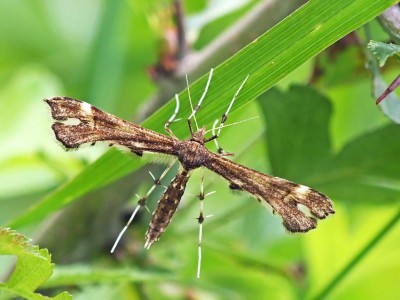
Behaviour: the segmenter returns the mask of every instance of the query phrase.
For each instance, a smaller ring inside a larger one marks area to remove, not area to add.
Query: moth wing
[[[321,193],[311,188],[291,182],[281,178],[270,176],[248,168],[231,161],[219,155],[210,152],[210,154],[205,165],[209,169],[220,175],[230,182],[231,186],[236,189],[242,189],[252,194],[261,202],[267,203],[272,207],[273,211],[277,213],[282,217],[284,226],[291,232],[306,232],[316,227],[317,223],[316,219],[323,219],[330,214],[334,213],[333,205],[330,199]]]
[[[51,113],[54,120],[58,121],[51,125],[57,139],[67,148],[77,148],[81,145],[86,143],[107,142],[127,147],[133,152],[140,154],[144,151],[173,154],[173,139],[153,131],[134,124],[107,113],[85,102],[67,97],[56,97],[45,100],[51,108]]]

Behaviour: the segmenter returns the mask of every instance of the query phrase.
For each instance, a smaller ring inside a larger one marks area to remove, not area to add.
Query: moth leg
[[[121,231],[118,236],[110,252],[113,253],[115,250],[117,246],[123,235],[128,228],[131,223],[136,215],[138,211],[141,207],[146,207],[146,203],[150,195],[154,190],[157,186],[161,185],[161,181],[166,175],[178,159],[175,159],[169,163],[167,167],[161,175],[157,178],[154,177],[152,173],[150,173],[154,181],[154,183],[150,189],[148,191],[145,196],[141,198],[138,195],[139,199],[138,204],[134,210],[126,224]]]
[[[212,134],[213,134],[211,138],[205,141],[206,142],[213,140],[214,140],[215,146],[216,144],[217,151],[220,155],[225,156],[232,156],[235,154],[227,152],[222,148],[219,145],[217,138],[219,137],[220,131],[219,129],[219,133],[216,133],[216,127],[219,122],[218,118],[213,124],[212,130]]]
[[[198,111],[199,110],[208,90],[210,84],[214,69],[212,68],[211,68],[206,86],[204,91],[200,99],[195,108],[194,109],[190,94],[189,84],[188,79],[186,74],[186,79],[188,94],[190,104],[192,112],[190,116],[189,116],[187,120],[191,135],[195,134],[194,133],[192,125],[191,120],[193,117],[196,126],[196,130],[198,130],[199,129],[197,120],[195,116]]]
[[[200,188],[200,193],[198,197],[200,201],[200,208],[199,217],[197,218],[199,226],[198,248],[198,261],[197,274],[197,278],[200,278],[201,267],[202,253],[202,243],[203,223],[206,218],[211,217],[211,215],[207,216],[204,216],[204,198],[216,192],[214,191],[207,194],[204,194],[204,168],[202,168],[202,172]]]
[[[176,104],[175,110],[171,117],[168,120],[164,125],[164,128],[167,133],[173,138],[177,139],[177,137],[175,136],[170,128],[170,124],[174,121],[176,116],[177,116],[180,106],[180,104],[178,94],[175,94]]]
[[[201,181],[200,186],[200,193],[198,197],[199,197],[200,203],[200,208],[199,217],[197,218],[199,226],[198,250],[198,261],[197,274],[197,278],[200,278],[201,265],[202,253],[202,226],[204,221],[204,217],[203,213],[204,209],[204,201],[203,203],[204,197],[204,168],[200,168],[202,169]]]
[[[222,116],[221,119],[220,124],[217,128],[217,125],[219,121],[218,119],[214,122],[213,126],[212,131],[213,136],[209,139],[205,141],[207,142],[213,140],[216,146],[217,150],[218,153],[224,156],[231,156],[234,154],[226,152],[219,146],[217,139],[220,136],[222,128],[223,128],[226,121],[229,113],[239,93],[243,87],[249,76],[248,74],[242,83],[239,87],[229,105],[226,111]],[[218,129],[217,133],[216,129]]]

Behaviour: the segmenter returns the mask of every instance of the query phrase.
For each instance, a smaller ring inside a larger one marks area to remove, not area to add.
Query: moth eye
[[[97,142],[93,142],[92,141],[91,146],[94,146],[96,143]]]

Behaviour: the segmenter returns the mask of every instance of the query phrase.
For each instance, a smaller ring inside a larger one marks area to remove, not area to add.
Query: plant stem
[[[329,294],[351,271],[382,239],[396,224],[400,217],[400,208],[397,213],[391,218],[368,244],[349,262],[347,266],[344,267],[341,272],[338,273],[327,285],[323,290],[311,299],[322,299],[326,298]]]

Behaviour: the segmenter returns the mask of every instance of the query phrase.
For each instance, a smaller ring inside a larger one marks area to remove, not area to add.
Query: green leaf
[[[239,96],[233,110],[237,110],[254,99],[267,90],[291,72],[339,39],[372,19],[397,1],[389,0],[342,0],[334,1],[317,0],[308,2],[298,10],[230,58],[215,68],[213,79],[210,88],[203,106],[199,113],[199,118],[209,128],[213,121],[221,116],[236,90],[245,77],[250,73],[250,78]],[[135,170],[140,164],[133,158],[131,162],[124,154],[114,151],[108,153],[86,169],[74,179],[58,189],[33,207],[23,213],[9,225],[14,227],[23,225],[40,219],[91,190],[98,188]],[[174,101],[170,101],[142,124],[146,127],[162,132],[164,122],[170,117],[175,105]],[[191,85],[191,94],[193,99],[199,99],[203,91],[208,76],[207,74]],[[186,89],[180,93],[181,105],[179,117],[188,116],[190,111]],[[182,137],[188,135],[188,131],[183,121],[179,127],[173,127],[174,133]]]
[[[272,171],[273,175],[284,177],[296,181],[305,181],[304,176],[309,177],[318,173],[326,162],[331,161],[331,147],[329,131],[329,120],[332,110],[329,100],[314,90],[307,87],[297,86],[292,86],[288,92],[284,93],[276,89],[272,89],[260,96],[261,106],[267,125],[266,137],[268,142],[268,146]]]
[[[387,202],[394,201],[399,201],[400,168],[398,166],[398,159],[400,151],[400,126],[396,125],[390,125],[365,134],[348,143],[336,156],[329,167],[324,174],[320,174],[321,188],[323,187],[328,193],[340,199],[345,199],[357,201],[383,201]]]
[[[104,282],[110,283],[133,282],[139,282],[164,280],[173,278],[172,274],[164,272],[145,272],[142,270],[135,270],[131,268],[121,269],[111,269],[93,268],[92,266],[78,265],[62,266],[59,266],[55,269],[54,274],[50,280],[46,282],[43,286],[47,288],[53,287],[73,285],[85,285]]]
[[[18,259],[14,270],[9,279],[4,283],[0,283],[0,290],[9,293],[28,299],[42,300],[47,299],[55,299],[59,300],[66,299],[72,299],[70,295],[66,292],[60,294],[53,298],[46,297],[34,292],[38,287],[48,280],[52,273],[54,265],[51,262],[51,257],[47,250],[48,249],[40,249],[36,246],[29,244],[29,239],[22,235],[12,230],[0,228],[0,255],[15,255]]]
[[[379,107],[386,116],[395,123],[400,124],[400,100],[398,96],[392,90],[396,89],[399,83],[399,76],[396,77],[392,83],[388,87],[382,78],[380,72],[376,71],[373,75],[374,91],[375,97],[378,98],[377,101]]]
[[[368,47],[370,51],[367,53],[368,61],[368,66],[373,76],[373,89],[374,97],[377,98],[376,103],[382,111],[389,119],[398,124],[400,124],[400,100],[397,96],[393,91],[397,88],[399,84],[399,80],[400,76],[396,77],[388,87],[383,79],[379,68],[377,65],[377,60],[372,54],[377,56],[372,47],[371,46],[371,40],[369,47]]]
[[[309,184],[316,187],[334,199],[341,199],[355,201],[381,201],[386,202],[399,201],[400,168],[398,166],[398,158],[400,151],[400,125],[390,125],[362,135],[349,142],[336,154],[332,153],[329,130],[332,111],[329,100],[308,87],[293,87],[286,93],[272,90],[261,96],[261,106],[266,118],[268,147],[270,154],[270,161],[274,175],[291,179],[300,183]]]
[[[391,212],[390,216],[386,222],[377,232],[372,232],[377,229],[376,223],[371,223],[374,225],[368,241],[363,243],[362,247],[352,254],[351,259],[345,259],[346,263],[343,265],[343,256],[339,261],[340,270],[338,272],[334,266],[333,272],[327,273],[330,278],[327,283],[318,293],[314,293],[312,299],[325,299],[330,294],[336,294],[337,299],[342,299],[341,293],[351,298],[360,297],[360,299],[367,298],[375,299],[381,297],[386,299],[395,298],[397,293],[390,288],[386,290],[381,291],[372,286],[376,284],[381,287],[387,286],[391,287],[396,280],[398,273],[399,260],[397,255],[393,255],[398,248],[389,246],[397,243],[398,239],[392,234],[392,240],[390,244],[386,242],[386,247],[382,247],[384,238],[388,238],[391,233],[395,233],[398,221],[400,220],[400,210],[398,209],[396,213]],[[376,254],[368,261],[369,267],[360,263],[365,262],[366,256],[371,255]],[[352,237],[348,244],[357,244]],[[347,284],[338,285],[347,278]],[[369,274],[371,269],[375,270],[373,275]],[[372,285],[365,285],[368,281]],[[383,259],[386,255],[389,259]],[[324,254],[326,260],[326,251]],[[315,253],[317,257],[320,254]],[[391,272],[394,276],[391,278]],[[350,288],[348,284],[350,280]],[[348,248],[350,246],[343,246]]]
[[[382,67],[385,65],[386,60],[390,57],[394,55],[399,56],[400,54],[400,46],[392,43],[388,44],[376,41],[371,40],[368,44],[368,48],[374,55],[378,60],[379,62],[379,66]]]
[[[315,296],[310,299],[325,299],[328,293],[348,295],[356,285],[359,293],[365,288],[359,276],[371,283],[377,281],[376,273],[367,277],[367,271],[357,271],[360,267],[365,269],[383,273],[390,269],[391,264],[398,265],[398,260],[382,259],[382,255],[376,255],[372,263],[380,268],[368,268],[368,266],[358,266],[367,255],[373,255],[378,245],[382,252],[388,250],[381,245],[383,238],[396,228],[399,218],[398,205],[374,206],[367,202],[387,203],[400,201],[400,169],[398,165],[398,156],[400,152],[400,125],[391,125],[365,133],[348,142],[338,153],[332,154],[329,129],[332,112],[328,100],[309,88],[303,87],[291,87],[287,93],[272,90],[261,96],[262,110],[266,117],[268,146],[272,169],[280,176],[294,178],[301,183],[308,183],[333,198],[336,215],[323,222],[319,228],[303,237],[306,242],[306,255],[310,270],[309,279],[312,284],[307,292]],[[348,211],[350,204],[360,204],[351,216]],[[345,280],[350,280],[353,285],[346,283],[341,283]],[[390,284],[384,283],[379,286],[390,286]],[[392,273],[399,274],[394,267]],[[338,201],[340,198],[346,205]],[[385,291],[385,295],[393,293]],[[392,238],[397,239],[398,235]]]

